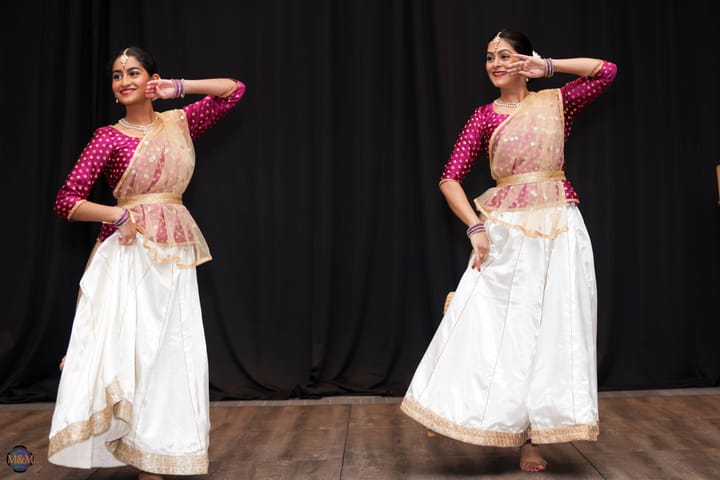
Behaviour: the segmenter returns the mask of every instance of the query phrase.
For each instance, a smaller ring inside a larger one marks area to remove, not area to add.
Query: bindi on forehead
[[[501,48],[500,50],[490,51],[487,52],[490,54],[503,54],[505,53],[510,54],[514,53],[514,50],[507,48]]]
[[[128,53],[129,48],[125,48],[115,61],[113,65],[113,69],[125,71],[132,68],[137,68],[144,69],[143,65],[140,62],[136,57]]]
[[[489,55],[512,54],[517,53],[514,49],[513,45],[507,40],[503,38],[497,36],[488,43],[488,47],[487,54]]]

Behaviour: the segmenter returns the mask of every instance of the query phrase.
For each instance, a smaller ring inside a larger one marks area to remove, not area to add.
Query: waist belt
[[[117,199],[117,205],[121,207],[136,206],[136,205],[165,203],[174,204],[182,204],[182,195],[173,193],[149,193],[147,194],[141,194],[133,195]]]
[[[543,181],[561,181],[566,179],[564,171],[560,170],[555,171],[533,172],[507,176],[497,179],[497,187],[502,187],[512,185],[538,182]]]

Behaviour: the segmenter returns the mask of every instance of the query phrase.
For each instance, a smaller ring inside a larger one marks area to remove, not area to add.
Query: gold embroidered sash
[[[568,228],[564,213],[566,203],[564,165],[564,119],[561,94],[557,88],[530,93],[514,113],[499,125],[490,138],[489,149],[491,175],[497,182],[496,186],[488,190],[474,200],[475,206],[485,219],[520,229],[528,236],[553,238]]]
[[[141,194],[120,198],[116,201],[119,207],[127,207],[145,204],[167,203],[170,204],[182,204],[182,195],[171,193],[151,193],[147,194]]]
[[[193,267],[211,259],[209,248],[199,228],[187,209],[182,203],[182,196],[188,185],[193,173],[195,162],[194,148],[182,109],[160,113],[156,125],[143,137],[113,193],[119,206],[129,209],[133,219],[139,226],[142,233],[144,247],[150,252],[154,262],[174,262],[181,267]],[[189,255],[187,247],[192,247]]]
[[[560,170],[559,171],[543,172],[534,172],[523,174],[511,175],[497,179],[496,186],[499,187],[506,187],[504,186],[532,183],[549,180],[561,181],[566,179],[564,171]]]

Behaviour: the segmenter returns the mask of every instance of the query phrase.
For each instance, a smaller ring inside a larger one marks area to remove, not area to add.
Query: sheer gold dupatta
[[[564,178],[564,120],[561,95],[557,88],[530,93],[514,113],[501,123],[490,138],[490,165],[492,177],[496,180],[497,186],[489,189],[473,201],[484,218],[522,230],[527,236],[555,238],[559,233],[568,230],[563,206],[566,202]],[[514,214],[507,216],[508,211]]]
[[[188,186],[194,170],[195,160],[194,147],[186,123],[186,118],[182,109],[160,113],[156,126],[141,140],[127,169],[113,193],[119,205],[129,209],[135,222],[142,228],[144,246],[151,254],[154,262],[174,262],[181,267],[194,267],[211,259],[209,248],[199,228],[187,209],[182,203],[182,195]],[[192,246],[194,254],[189,256],[186,251],[188,246]]]

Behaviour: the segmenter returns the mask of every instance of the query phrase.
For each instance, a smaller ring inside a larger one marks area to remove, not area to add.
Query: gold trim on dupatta
[[[144,147],[144,146],[149,144],[149,140],[151,140],[164,130],[165,124],[164,126],[165,121],[162,115],[156,113],[158,122],[158,124],[142,137],[139,137],[140,141],[128,163],[128,164],[120,179],[113,190],[113,196],[117,198],[119,189],[122,187],[127,177],[133,169],[133,165]]]

